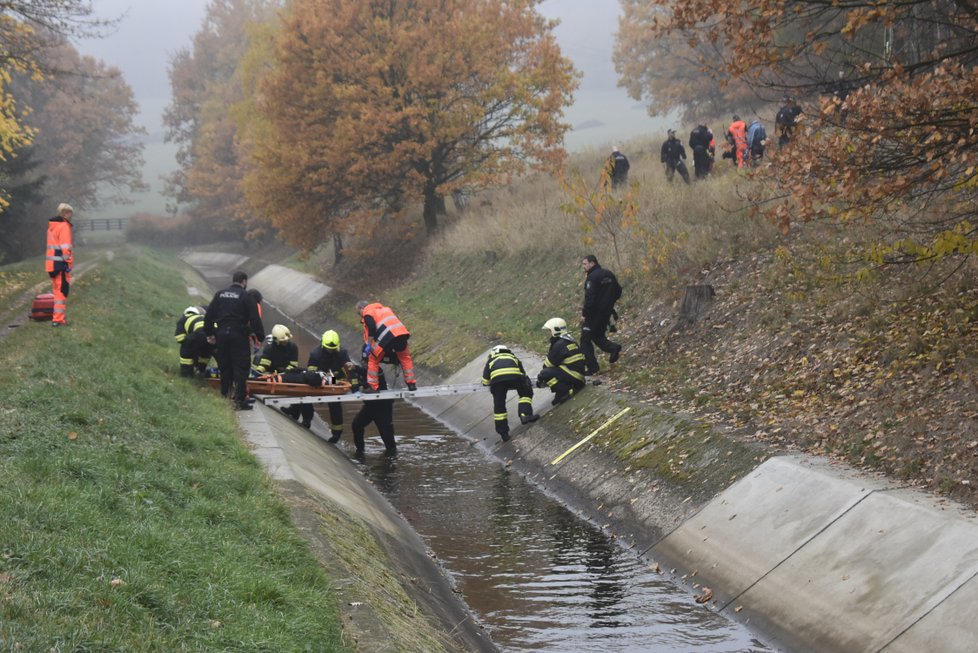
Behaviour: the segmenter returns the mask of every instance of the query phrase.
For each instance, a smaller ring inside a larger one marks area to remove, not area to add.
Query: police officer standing
[[[660,159],[664,166],[666,173],[667,180],[671,183],[677,170],[687,185],[691,182],[684,162],[686,158],[686,154],[685,149],[676,136],[676,131],[670,128],[667,132],[667,140],[663,143],[660,155]]]
[[[234,387],[233,398],[236,410],[250,410],[251,406],[247,400],[247,381],[251,361],[249,336],[253,334],[259,341],[264,340],[265,333],[254,298],[246,291],[248,276],[243,270],[233,273],[232,283],[229,287],[216,293],[210,303],[205,316],[205,327],[209,343],[215,346],[215,355],[220,371],[222,396],[228,397]]]
[[[594,346],[609,354],[609,363],[614,363],[618,360],[622,346],[611,341],[605,336],[613,317],[618,318],[614,306],[616,302],[621,296],[622,289],[616,277],[611,271],[600,266],[595,255],[589,254],[583,258],[582,266],[586,275],[584,287],[584,299],[582,309],[582,329],[580,347],[586,363],[586,374],[590,375],[599,372],[599,366],[595,355]]]

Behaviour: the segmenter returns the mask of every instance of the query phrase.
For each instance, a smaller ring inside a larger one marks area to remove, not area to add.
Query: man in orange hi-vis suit
[[[735,158],[738,168],[744,168],[747,148],[746,123],[737,115],[735,114],[727,132],[727,140],[735,149]]]
[[[58,215],[48,221],[45,267],[52,281],[52,292],[54,296],[54,305],[52,327],[66,326],[66,301],[69,293],[73,260],[72,224],[73,210],[70,205],[63,203],[58,206]]]
[[[417,386],[412,361],[408,347],[409,332],[396,316],[391,309],[380,304],[362,301],[356,306],[363,325],[363,335],[367,360],[367,370],[366,385],[361,392],[378,392],[380,364],[389,353],[394,353],[403,371],[406,385],[409,390],[415,390]]]

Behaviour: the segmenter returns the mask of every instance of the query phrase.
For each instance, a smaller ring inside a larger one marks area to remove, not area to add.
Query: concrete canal
[[[395,428],[399,455],[386,458],[383,445],[372,424],[366,432],[366,456],[356,461],[349,424],[361,404],[344,403],[345,433],[339,445],[363,473],[414,528],[455,581],[463,599],[486,627],[494,641],[503,651],[709,653],[758,653],[772,650],[741,626],[695,603],[690,594],[651,569],[634,554],[519,475],[511,472],[481,449],[411,404],[395,402]],[[319,338],[265,302],[263,320],[267,332],[278,322],[290,327],[299,346],[302,364]],[[228,270],[198,267],[212,289],[227,285]],[[358,337],[344,334],[343,344],[354,358],[359,353]],[[316,408],[320,419],[329,420],[326,408]],[[491,398],[486,394],[486,412],[491,411]],[[404,387],[394,374],[394,387]]]

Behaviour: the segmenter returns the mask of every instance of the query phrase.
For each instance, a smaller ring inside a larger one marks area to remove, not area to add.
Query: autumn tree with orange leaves
[[[561,121],[562,111],[569,103],[578,78],[570,62],[562,56],[552,33],[553,24],[535,11],[539,1],[505,2],[498,0],[294,0],[277,43],[276,66],[260,88],[259,109],[271,127],[253,151],[262,168],[253,173],[270,178],[265,200],[277,204],[276,225],[294,240],[291,232],[319,234],[315,243],[303,238],[298,244],[310,249],[336,231],[375,225],[379,216],[396,216],[412,203],[422,203],[425,228],[434,232],[445,197],[459,187],[476,188],[510,179],[530,166],[556,168],[566,156],[561,143],[568,126]]]
[[[804,127],[789,146],[779,151],[752,187],[753,204],[787,229],[796,221],[827,219],[838,221],[871,220],[881,229],[886,241],[870,243],[865,252],[878,266],[963,256],[978,252],[976,237],[978,146],[978,51],[975,47],[978,11],[973,3],[951,0],[881,3],[868,0],[748,0],[742,4],[713,0],[649,0],[645,4],[655,7],[646,23],[649,40],[680,32],[692,43],[723,43],[722,70],[771,98],[788,93],[804,100]]]
[[[243,181],[249,164],[231,108],[245,101],[248,93],[246,75],[243,71],[254,33],[259,33],[281,4],[276,0],[210,0],[202,27],[194,36],[192,46],[179,51],[173,59],[169,73],[173,99],[164,114],[166,140],[176,144],[179,169],[168,177],[167,190],[177,207],[183,206],[194,218],[210,222],[216,230],[238,230],[243,224],[247,235],[256,237],[268,230],[262,215],[256,215],[245,196]]]

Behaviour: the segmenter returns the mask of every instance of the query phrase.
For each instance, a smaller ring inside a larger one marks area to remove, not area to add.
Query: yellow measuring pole
[[[631,407],[627,407],[615,415],[598,427],[591,433],[570,448],[551,462],[550,465],[556,465],[567,456],[587,442],[599,433],[603,429],[617,420],[622,416],[631,410]]]

